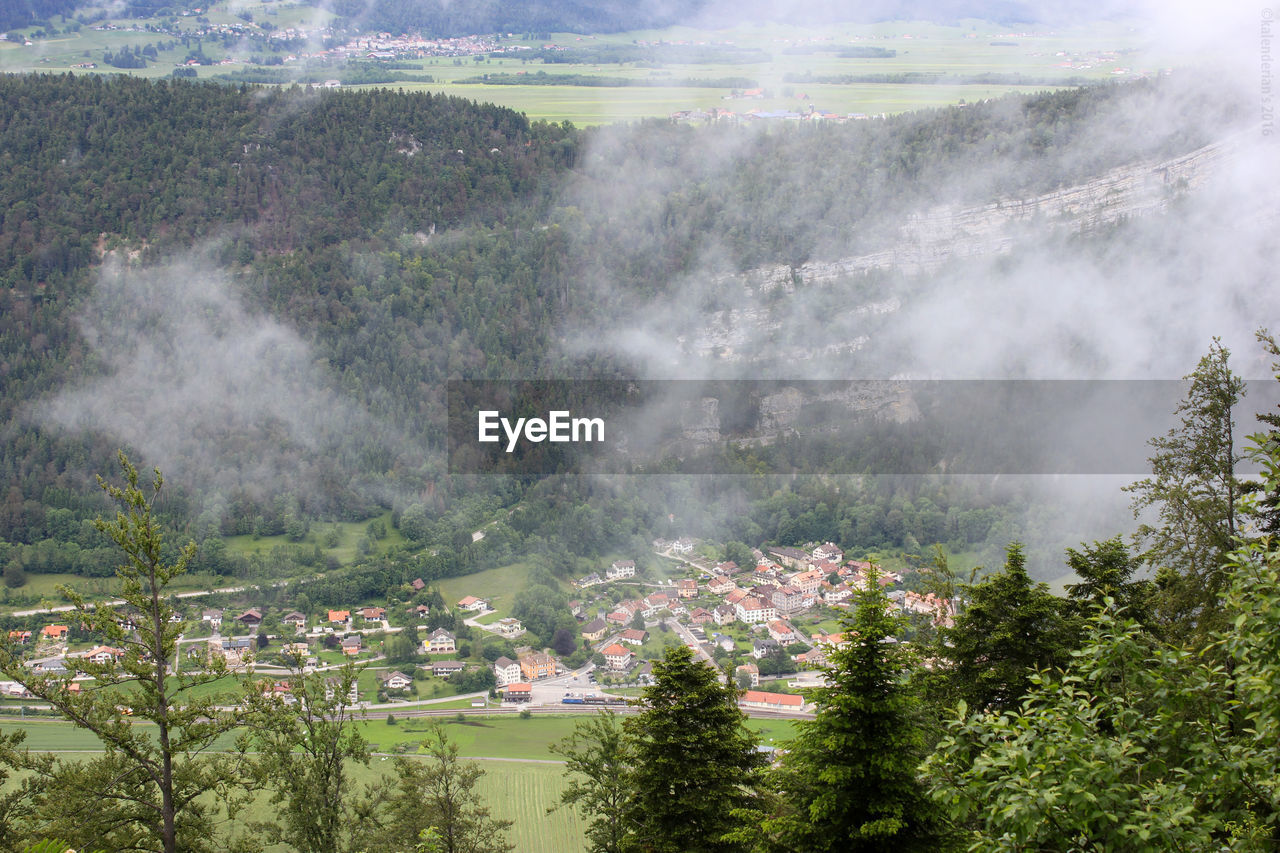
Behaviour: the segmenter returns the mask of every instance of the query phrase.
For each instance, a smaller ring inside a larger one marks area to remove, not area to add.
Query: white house
[[[525,633],[522,623],[517,619],[513,617],[506,617],[499,620],[492,625],[490,630],[506,638],[517,638]]]
[[[96,664],[108,664],[119,658],[124,657],[124,651],[107,646],[98,646],[83,654],[84,659]]]
[[[634,561],[630,560],[623,561],[614,561],[606,571],[606,576],[608,580],[614,580],[632,577],[635,575],[636,567]]]
[[[430,635],[424,643],[426,647],[426,652],[430,654],[445,653],[451,653],[456,651],[455,636],[450,632],[443,628],[438,628]]]
[[[603,650],[602,653],[609,668],[616,671],[622,671],[628,669],[633,658],[633,654],[629,648],[618,643],[614,643]]]
[[[521,669],[518,662],[503,656],[497,659],[494,664],[496,683],[498,687],[504,687],[521,682]]]
[[[736,615],[735,608],[728,605],[718,605],[713,612],[713,617],[714,621],[717,626],[722,626],[736,621]]]
[[[380,677],[385,688],[393,690],[404,690],[410,687],[412,683],[412,678],[404,673],[396,671],[381,675]]]
[[[737,586],[735,581],[726,576],[717,574],[712,576],[706,585],[708,592],[714,595],[724,595],[735,590]]]
[[[828,542],[813,549],[812,556],[814,560],[840,562],[843,558],[843,552],[838,546],[833,543]]]
[[[768,623],[767,627],[768,635],[781,644],[788,645],[796,642],[797,636],[793,628],[785,622],[779,620],[775,620]]]
[[[766,604],[757,599],[749,597],[741,600],[735,606],[735,614],[739,620],[747,624],[759,624],[766,623],[776,618],[776,609],[770,604]]]

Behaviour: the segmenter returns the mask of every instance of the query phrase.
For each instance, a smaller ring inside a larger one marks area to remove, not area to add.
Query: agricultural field
[[[482,796],[491,806],[495,817],[515,821],[507,836],[515,850],[536,853],[575,853],[584,849],[586,822],[572,809],[559,808],[548,815],[548,809],[556,805],[564,785],[563,769],[561,765],[484,761],[480,764],[486,772],[479,785]]]
[[[485,772],[478,785],[481,796],[496,817],[514,821],[508,835],[516,850],[529,853],[569,853],[583,849],[585,824],[575,812],[561,809],[547,815],[547,809],[556,804],[564,783],[562,764],[504,760],[483,760],[481,766]],[[39,750],[56,750],[69,759],[92,757],[97,741],[86,733],[65,723],[29,723],[27,746]],[[376,755],[367,766],[352,763],[350,770],[350,783],[360,789],[391,771],[391,759]],[[272,807],[264,793],[249,809],[248,819],[269,817]],[[0,731],[8,732],[14,727],[11,723],[0,723]],[[18,782],[20,775],[6,781],[6,786]]]
[[[390,753],[400,744],[414,744],[422,740],[433,723],[442,722],[449,738],[458,745],[461,755],[467,757],[535,761],[558,760],[548,747],[571,733],[576,724],[584,715],[543,716],[536,715],[528,719],[512,716],[495,716],[467,715],[463,723],[453,719],[401,718],[394,724],[387,724],[385,710],[370,713],[370,719],[358,723],[362,735],[376,752]],[[61,750],[94,751],[100,743],[92,735],[70,723],[59,719],[5,719],[0,722],[0,732],[5,733],[24,728],[28,734],[25,745],[35,751]],[[791,720],[761,717],[748,719],[748,727],[759,733],[764,742],[781,741],[791,736],[793,725]],[[228,735],[221,748],[231,748],[234,738]],[[471,701],[456,700],[460,710]]]
[[[1151,35],[1121,21],[1069,28],[1023,31],[977,20],[946,26],[914,21],[815,28],[748,25],[712,31],[677,28],[596,36],[554,33],[546,43],[514,36],[498,39],[495,52],[464,57],[418,57],[399,52],[393,63],[398,80],[364,85],[449,94],[510,107],[538,119],[587,125],[661,117],[692,110],[824,112],[870,116],[973,102],[1014,92],[1038,91],[1087,82],[1154,74],[1191,58],[1166,54]],[[207,64],[192,67],[198,79],[214,80],[258,68],[295,80],[309,62],[311,78],[327,66],[319,32],[329,17],[314,10],[282,4],[236,3],[237,16],[223,3],[214,3],[202,16],[111,22],[117,28],[105,30],[54,20],[55,34],[39,38],[32,27],[23,35],[30,43],[0,42],[0,70],[130,74],[165,78],[197,52]],[[601,61],[610,48],[640,45],[725,48],[728,61]],[[120,70],[103,63],[104,54],[151,45],[146,68]],[[304,39],[273,53],[261,27],[297,29]],[[250,32],[253,38],[176,38],[171,34],[220,27]],[[551,44],[583,61],[549,63],[523,57]]]
[[[58,607],[69,604],[69,600],[57,589],[64,585],[85,597],[90,602],[114,597],[119,594],[117,578],[89,578],[73,574],[33,573],[27,575],[26,583],[16,590],[0,585],[0,612],[19,611],[50,606]],[[175,593],[192,592],[236,585],[235,579],[204,573],[194,572],[176,577],[169,587]]]
[[[569,733],[579,717],[539,717],[527,718],[472,718],[463,724],[451,720],[445,723],[448,736],[459,745],[461,756],[478,760],[486,773],[480,783],[480,792],[496,817],[515,821],[509,836],[516,849],[525,853],[568,853],[582,849],[585,824],[575,812],[559,809],[548,815],[546,810],[556,803],[564,783],[562,765],[547,747]],[[34,750],[92,754],[99,744],[92,735],[64,721],[0,721],[0,733],[23,727],[28,733],[26,745]],[[390,752],[397,743],[410,743],[424,737],[429,723],[423,720],[404,720],[390,726],[382,719],[361,724],[361,731],[378,753]],[[788,737],[793,727],[787,720],[749,719],[748,726],[759,733],[764,744],[771,745]],[[352,783],[361,787],[392,768],[387,756],[375,756],[368,767],[351,765]],[[269,809],[265,795],[252,809]],[[221,748],[231,748],[233,736],[226,736]]]

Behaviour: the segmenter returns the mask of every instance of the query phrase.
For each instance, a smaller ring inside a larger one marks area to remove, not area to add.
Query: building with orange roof
[[[752,690],[747,690],[740,700],[740,704],[749,707],[756,707],[770,710],[803,711],[804,703],[803,697],[798,695],[784,694]]]
[[[609,668],[618,671],[622,671],[629,668],[634,657],[632,651],[626,646],[618,643],[614,643],[602,650],[603,655]]]

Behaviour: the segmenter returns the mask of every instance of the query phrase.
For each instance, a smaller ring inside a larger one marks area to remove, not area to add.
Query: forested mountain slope
[[[719,309],[694,283],[760,267],[829,262],[882,244],[902,217],[946,203],[978,205],[1000,198],[1036,196],[1089,180],[1113,168],[1192,153],[1233,121],[1237,107],[1200,86],[1173,80],[1084,89],[844,125],[689,128],[658,122],[583,132],[456,99],[386,92],[272,90],[113,78],[30,76],[0,78],[0,372],[4,386],[0,477],[10,485],[0,509],[0,539],[18,544],[70,537],[95,506],[87,474],[108,468],[109,450],[126,442],[200,500],[189,509],[213,533],[279,529],[287,505],[317,517],[362,518],[378,506],[423,505],[430,517],[449,510],[452,499],[490,486],[442,478],[443,379],[454,377],[635,375],[648,369],[644,357],[621,346],[618,323],[663,305],[695,320]],[[167,458],[163,437],[190,433],[192,417],[234,455]],[[345,413],[337,422],[362,426],[315,435],[292,416],[302,401]],[[159,372],[125,371],[138,347],[181,355]],[[284,501],[254,470],[305,470]],[[223,388],[189,410],[148,404],[189,394],[193,385]],[[262,328],[280,336],[253,361],[244,334]],[[1172,105],[1199,121],[1142,122]],[[865,296],[899,284],[869,280],[852,283]],[[103,419],[94,434],[80,431],[98,412],[137,414]],[[50,525],[47,508],[66,510],[71,521]],[[306,393],[275,394],[276,380]],[[274,468],[254,462],[286,453]],[[1115,234],[1090,237],[1105,247]]]

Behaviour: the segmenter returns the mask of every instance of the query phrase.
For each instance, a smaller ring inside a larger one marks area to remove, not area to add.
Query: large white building
[[[623,561],[614,561],[606,571],[606,578],[609,580],[614,580],[632,577],[635,575],[636,567],[634,561],[628,560]]]
[[[776,610],[771,604],[767,604],[755,598],[748,597],[741,600],[735,605],[735,612],[738,619],[747,624],[760,624],[769,622],[777,618]]]
[[[521,668],[518,662],[504,656],[498,658],[494,664],[496,684],[499,688],[522,682]]]

